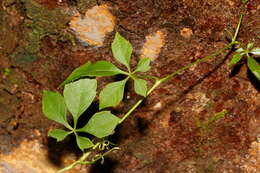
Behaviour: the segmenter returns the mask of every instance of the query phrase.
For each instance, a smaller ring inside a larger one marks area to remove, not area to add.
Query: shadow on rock
[[[260,82],[252,72],[248,69],[247,74],[248,77],[251,83],[258,92],[260,92]]]
[[[47,146],[48,148],[48,158],[52,164],[53,164],[58,167],[61,167],[62,165],[62,160],[63,156],[67,155],[69,153],[74,153],[77,157],[77,158],[81,156],[81,152],[82,153],[80,149],[78,149],[75,138],[74,136],[70,136],[65,139],[65,140],[61,142],[57,142],[56,140],[52,138],[48,138]]]
[[[118,162],[114,160],[113,160],[110,158],[106,157],[103,164],[102,165],[100,161],[93,165],[91,165],[90,171],[87,173],[114,173],[115,171],[114,172],[116,165],[117,167]]]

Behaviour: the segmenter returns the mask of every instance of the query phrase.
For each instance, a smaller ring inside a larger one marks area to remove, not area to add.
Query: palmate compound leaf
[[[114,106],[118,105],[122,100],[123,98],[125,85],[127,81],[128,78],[125,79],[121,81],[110,83],[107,85],[105,87],[100,93],[99,98],[100,102],[99,107],[100,110],[107,107]]]
[[[74,124],[76,124],[78,119],[83,112],[88,108],[94,99],[96,95],[97,82],[96,79],[82,79],[75,82],[65,85],[64,92],[65,103],[66,103],[68,109],[71,113],[73,117],[74,121]]]
[[[76,141],[79,148],[83,151],[85,149],[87,149],[92,147],[95,145],[93,143],[89,138],[80,136],[78,135],[76,135]]]
[[[147,82],[145,80],[141,79],[134,79],[134,88],[136,93],[142,96],[146,97],[147,93]]]
[[[260,79],[260,65],[254,58],[250,57],[248,57],[247,62],[249,68],[252,73],[256,76],[259,81]]]
[[[241,53],[238,53],[234,54],[234,55],[229,63],[229,66],[231,66],[236,64],[240,61],[243,56],[243,54]]]
[[[58,142],[59,142],[65,139],[68,135],[72,133],[72,131],[66,131],[59,129],[56,129],[52,130],[48,132],[48,136],[55,138],[57,141]]]
[[[114,115],[109,112],[111,111],[101,111],[103,112],[99,112],[93,115],[86,125],[81,129],[79,129],[79,131],[88,133],[93,135],[99,138],[102,138],[110,135],[114,133],[114,130],[118,124],[120,120],[120,118],[119,118]]]
[[[88,76],[91,77],[96,76],[94,77],[105,76],[110,76],[120,74],[128,74],[118,68],[113,64],[107,61],[98,61],[93,64],[92,64],[89,62],[75,69],[69,76],[60,86],[62,86],[66,84],[76,80],[80,78]]]
[[[45,90],[43,91],[42,106],[42,110],[45,116],[49,119],[57,122],[62,124],[67,127],[69,126],[67,122],[66,115],[66,111],[67,113],[65,102],[63,97],[58,92],[54,92]]]
[[[130,61],[133,47],[132,49],[132,47],[131,43],[128,41],[118,33],[116,33],[115,37],[112,43],[112,52],[115,59],[126,66],[129,70],[130,68]]]
[[[147,72],[150,68],[150,59],[148,58],[144,58],[140,59],[137,65],[137,67],[135,71],[138,72]]]

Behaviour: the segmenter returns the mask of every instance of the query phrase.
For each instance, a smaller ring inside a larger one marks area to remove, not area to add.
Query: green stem
[[[236,40],[240,29],[244,14],[245,13],[241,13],[240,15],[238,25],[237,23],[236,31],[232,39],[231,43],[227,44],[226,46],[203,58],[196,60],[196,61],[189,64],[168,75],[156,81],[155,83],[147,93],[146,97],[151,94],[151,92],[157,88],[160,84],[168,80],[178,74],[179,74],[188,69],[194,65],[204,62],[221,54],[226,50],[230,49],[231,48],[236,44],[238,43]],[[119,122],[119,124],[120,124],[127,119],[136,108],[141,104],[144,99],[143,97],[142,99],[138,100],[136,104],[123,116]]]
[[[203,58],[199,59],[194,62],[187,65],[181,68],[167,76],[160,79],[155,82],[155,83],[147,93],[146,97],[152,93],[160,84],[168,80],[176,75],[181,73],[192,66],[208,60],[222,53],[226,50],[231,48],[234,44],[236,44],[235,42],[231,42],[231,43],[222,48],[210,55]],[[143,97],[142,99],[138,100],[136,104],[123,116],[119,122],[120,125],[126,119],[127,119],[136,108],[141,104],[144,99]]]
[[[240,15],[236,30],[231,42],[224,47],[209,55],[203,58],[196,60],[196,61],[189,64],[166,76],[160,79],[156,79],[156,81],[154,84],[147,93],[146,97],[152,93],[161,83],[165,82],[176,75],[181,73],[192,66],[208,60],[217,56],[221,54],[226,50],[230,49],[231,48],[236,44],[238,43],[236,40],[238,36],[238,35],[241,25],[244,16],[244,12],[240,14]],[[84,153],[82,157],[81,158],[70,165],[62,169],[55,173],[61,173],[68,170],[73,168],[74,167],[78,164],[92,164],[96,162],[97,160],[101,159],[105,156],[112,152],[112,151],[120,149],[118,147],[114,147],[98,157],[91,161],[84,161],[90,154],[91,152]],[[143,97],[142,99],[138,100],[136,104],[123,116],[119,122],[119,124],[120,124],[126,120],[137,107],[141,104],[144,99]],[[98,143],[92,148],[94,149],[100,144]],[[129,74],[131,74],[130,68],[129,70],[128,68]],[[74,129],[76,124],[74,121]]]
[[[107,151],[103,154],[94,159],[95,160],[89,161],[83,161],[92,153],[90,152],[84,153],[82,157],[76,161],[74,162],[70,165],[56,172],[57,173],[61,173],[65,171],[69,170],[75,167],[76,165],[81,164],[92,164],[99,160],[99,159],[103,159],[102,158],[110,153],[115,150],[119,150],[121,148],[117,147],[115,147]],[[98,143],[92,148],[94,149],[100,144]]]
[[[119,150],[121,148],[117,147],[115,147],[107,151],[101,155],[100,155],[93,160],[91,161],[81,162],[81,164],[92,164],[99,160],[103,158],[110,153],[115,150]]]
[[[242,21],[244,16],[244,12],[243,11],[240,15],[238,24],[237,25],[236,30],[231,42],[232,43],[236,42],[237,37],[241,26]]]
[[[129,115],[130,117],[130,115],[142,102],[144,98],[142,99],[140,99],[129,111],[125,114],[123,118],[122,117],[118,124],[121,124]]]
[[[232,42],[228,44],[224,47],[220,49],[213,53],[212,54],[200,59],[196,60],[196,61],[189,64],[177,70],[171,74],[161,79],[160,80],[161,83],[166,81],[178,74],[179,74],[188,69],[194,65],[198,64],[202,62],[204,62],[221,54],[226,50],[230,49],[234,45],[238,43],[234,42],[236,41]]]
[[[86,152],[88,153],[84,153],[82,157],[78,160],[74,162],[70,165],[56,172],[56,173],[60,173],[64,172],[73,168],[77,165],[82,163],[90,154],[92,152]]]

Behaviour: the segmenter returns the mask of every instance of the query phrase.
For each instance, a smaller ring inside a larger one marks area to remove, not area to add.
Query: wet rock
[[[141,57],[147,57],[151,59],[152,61],[156,59],[158,56],[160,52],[162,47],[164,46],[165,40],[165,34],[164,32],[159,30],[160,31],[158,31],[147,36],[146,37],[146,42],[145,42],[143,47],[141,51]]]
[[[101,6],[96,6],[90,9],[86,12],[84,16],[81,16],[80,13],[76,13],[72,18],[70,22],[70,28],[74,31],[78,39],[85,45],[102,46],[104,41],[105,37],[108,33],[113,31],[115,24],[115,17],[110,13],[107,5],[99,5]]]

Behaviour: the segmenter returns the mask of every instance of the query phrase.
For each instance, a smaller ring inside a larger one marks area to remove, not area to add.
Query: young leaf
[[[59,85],[62,86],[66,84],[76,80],[82,77],[85,77],[86,75],[89,71],[89,67],[91,64],[92,63],[88,62],[84,64],[74,70],[73,71],[66,80],[62,82],[63,83]]]
[[[84,75],[89,76],[110,76],[118,74],[127,74],[127,73],[119,69],[113,64],[107,61],[98,61],[94,64],[91,64],[89,67],[88,72]]]
[[[235,53],[237,54],[234,54],[230,62],[229,61],[229,66],[231,66],[239,62],[241,59],[243,55],[244,54],[239,53]]]
[[[256,55],[260,55],[260,48],[253,48],[250,52],[251,54]]]
[[[260,79],[260,65],[256,60],[251,57],[248,57],[247,62],[248,66],[252,73],[256,76],[259,81]]]
[[[48,136],[55,138],[57,141],[58,142],[62,141],[63,140],[71,133],[70,131],[66,131],[59,129],[55,129],[53,130],[52,130],[48,132]]]
[[[140,95],[145,97],[147,93],[147,82],[145,80],[141,79],[135,79],[134,82],[134,88],[136,93]]]
[[[208,124],[212,124],[217,121],[223,118],[227,115],[228,111],[225,109],[222,111],[217,113],[213,116],[209,118],[208,123]]]
[[[112,43],[112,52],[115,59],[119,61],[119,62],[123,64],[129,69],[130,69],[130,60],[132,52],[132,46],[130,42],[128,41],[118,33],[116,33],[115,37]]]
[[[242,48],[240,48],[235,51],[235,52],[240,53],[246,51]]]
[[[150,68],[150,59],[148,58],[144,58],[140,59],[137,65],[136,71],[139,72],[145,72],[149,70]]]
[[[76,123],[79,117],[89,106],[92,102],[95,97],[96,93],[97,84],[96,79],[82,79],[75,82],[65,85],[64,92],[65,104],[66,102],[67,107],[72,114],[74,119],[74,123]]]
[[[244,4],[248,2],[250,0],[240,0],[243,2],[241,3],[245,3]]]
[[[83,151],[85,149],[87,149],[93,147],[94,145],[90,139],[89,138],[76,135],[76,141],[79,148]]]
[[[253,48],[254,44],[255,43],[249,43],[248,42],[247,47],[248,50]]]
[[[66,126],[68,126],[67,120],[66,117],[66,107],[64,99],[58,92],[54,92],[45,90],[43,91],[42,106],[42,110],[45,116],[49,119],[57,122],[62,124]]]
[[[110,83],[107,85],[105,87],[100,93],[99,98],[100,100],[99,109],[102,109],[107,107],[114,106],[118,105],[122,100],[123,98],[125,85],[127,80],[125,78],[124,80],[116,82]]]
[[[109,112],[111,111],[101,111],[103,112],[99,112],[93,115],[86,125],[81,129],[78,131],[89,133],[99,138],[102,138],[111,135],[114,131],[117,125],[120,120],[120,118],[119,118],[114,115]]]

